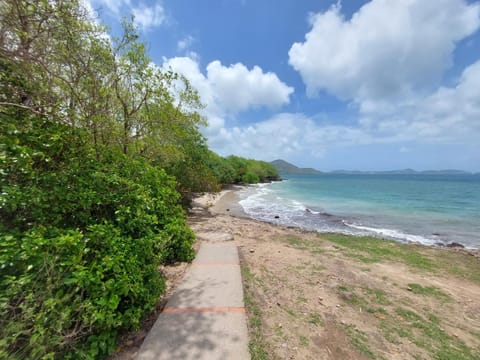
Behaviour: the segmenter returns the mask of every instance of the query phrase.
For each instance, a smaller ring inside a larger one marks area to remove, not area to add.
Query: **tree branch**
[[[14,103],[6,102],[0,102],[0,106],[10,106],[28,110],[38,115],[45,115],[45,113],[38,111],[28,106],[23,105]]]

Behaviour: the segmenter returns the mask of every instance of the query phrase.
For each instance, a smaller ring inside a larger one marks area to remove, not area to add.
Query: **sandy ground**
[[[389,244],[379,252],[375,244],[369,253],[353,249],[326,235],[256,221],[248,218],[239,204],[235,189],[215,194],[202,194],[193,200],[188,222],[197,235],[197,248],[201,242],[231,241],[239,246],[241,260],[253,359],[480,359],[480,253],[454,249],[437,249],[420,246]],[[169,290],[165,298],[139,332],[126,335],[121,345],[122,351],[113,359],[133,359],[142,340],[172,291],[182,278],[187,264],[162,269],[168,278]],[[389,255],[402,254],[406,260]],[[419,266],[426,262],[428,267]]]
[[[277,359],[459,359],[480,359],[480,282],[467,276],[469,271],[480,271],[480,261],[476,252],[409,245],[391,245],[405,255],[406,261],[393,258],[371,258],[316,233],[264,223],[246,218],[234,191],[227,191],[217,196],[207,195],[197,200],[190,222],[192,229],[203,239],[220,234],[231,234],[231,240],[239,245],[242,262],[246,296],[250,297],[258,311],[249,315],[257,325],[261,339],[257,339],[270,358]],[[426,269],[421,267],[423,259],[433,265]],[[210,211],[201,211],[202,207]]]

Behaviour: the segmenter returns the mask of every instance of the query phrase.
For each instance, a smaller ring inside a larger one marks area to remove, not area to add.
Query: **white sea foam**
[[[409,242],[414,242],[423,244],[428,245],[433,245],[437,242],[435,240],[424,237],[424,236],[409,234],[393,229],[377,228],[366,226],[352,224],[344,222],[349,227],[370,233],[383,236],[394,239]]]

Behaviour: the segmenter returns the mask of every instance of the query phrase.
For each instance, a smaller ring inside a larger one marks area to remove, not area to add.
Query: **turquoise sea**
[[[247,214],[260,220],[322,232],[337,232],[356,235],[373,235],[405,242],[417,242],[429,245],[447,244],[453,242],[460,243],[469,248],[480,248],[480,176],[476,175],[369,175],[321,174],[319,175],[284,175],[285,181],[248,187],[240,192],[241,204]]]

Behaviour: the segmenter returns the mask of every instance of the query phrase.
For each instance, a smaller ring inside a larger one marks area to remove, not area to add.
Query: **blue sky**
[[[133,14],[143,39],[148,44],[149,54],[159,67],[170,68],[186,76],[197,89],[206,107],[203,113],[210,125],[202,130],[212,149],[222,155],[232,154],[270,161],[279,158],[304,166],[327,170],[341,169],[384,170],[403,168],[426,169],[455,168],[480,172],[480,2],[461,0],[374,0],[370,1],[244,0],[89,0],[88,4],[96,10],[100,21],[108,25],[112,33],[118,33],[120,17]]]

